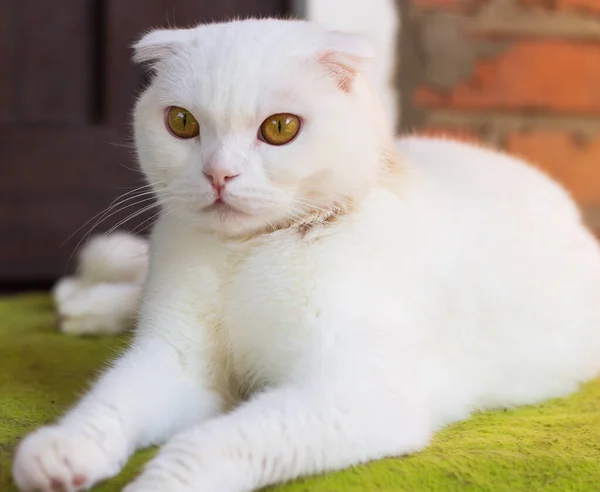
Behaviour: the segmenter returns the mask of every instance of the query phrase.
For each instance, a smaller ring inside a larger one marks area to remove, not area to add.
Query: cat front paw
[[[51,426],[41,428],[26,437],[17,448],[13,466],[13,478],[19,490],[23,492],[75,492],[87,489],[99,481],[112,477],[119,472],[120,467],[117,463],[111,462],[99,444],[90,438],[60,426]]]

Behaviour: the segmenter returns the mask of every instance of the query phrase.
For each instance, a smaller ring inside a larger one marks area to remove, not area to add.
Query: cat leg
[[[148,333],[137,339],[133,345],[101,378],[80,403],[55,425],[42,427],[25,438],[18,447],[13,466],[13,478],[21,491],[54,492],[61,491],[74,492],[88,488],[97,482],[116,475],[136,448],[162,442],[179,431],[215,414],[219,406],[218,397],[201,388],[183,367],[180,352],[161,337]]]
[[[21,491],[53,492],[62,491],[74,492],[85,489],[102,480],[117,474],[130,455],[138,448],[163,442],[179,432],[215,415],[222,406],[221,397],[209,387],[213,382],[207,371],[215,370],[210,362],[211,348],[207,330],[199,319],[199,312],[211,310],[207,306],[214,298],[214,283],[206,281],[212,274],[211,258],[199,260],[195,248],[184,249],[187,242],[171,241],[172,234],[156,234],[163,227],[159,221],[153,231],[155,239],[154,252],[156,259],[152,273],[148,276],[145,296],[141,303],[139,321],[133,346],[101,378],[77,406],[55,425],[43,428],[26,437],[17,449],[13,467],[14,478]],[[105,243],[99,250],[106,252]],[[206,299],[206,306],[198,299]]]
[[[417,385],[403,377],[405,384],[399,391],[379,384],[379,380],[357,372],[355,367],[348,370],[348,379],[337,383],[332,373],[339,373],[339,369],[321,374],[320,381],[272,389],[260,394],[231,413],[206,422],[180,434],[167,444],[136,481],[126,487],[125,492],[247,492],[302,476],[340,469],[372,460],[415,452],[426,446],[432,432],[426,405]],[[396,375],[378,374],[389,380]]]

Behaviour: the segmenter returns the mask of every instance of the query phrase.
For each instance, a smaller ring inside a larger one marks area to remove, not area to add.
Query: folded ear
[[[369,40],[361,35],[348,33],[337,31],[330,31],[326,33],[324,45],[318,56],[318,61],[330,74],[335,80],[339,88],[345,92],[349,92],[355,77],[367,67],[369,62],[375,55],[373,47]]]
[[[133,46],[134,51],[133,60],[138,63],[151,62],[159,61],[168,56],[173,54],[189,39],[190,29],[162,29],[160,30],[154,30],[147,33],[137,42]]]

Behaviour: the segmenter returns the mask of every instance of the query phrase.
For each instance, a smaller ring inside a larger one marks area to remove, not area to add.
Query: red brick
[[[479,6],[487,0],[409,0],[412,6],[425,10],[455,10],[468,11]]]
[[[470,0],[410,0],[411,4],[416,7],[424,9],[451,9],[453,10],[461,8],[461,7]]]
[[[470,78],[447,91],[424,86],[418,87],[414,94],[417,104],[429,107],[435,107],[473,109],[536,109],[590,113],[600,113],[600,43],[589,43],[552,40],[524,40],[515,43],[496,57],[480,60],[475,66]]]
[[[526,7],[540,8],[555,11],[570,11],[593,12],[600,13],[600,0],[554,0],[554,2],[550,3],[546,0],[521,0],[521,4]]]
[[[600,13],[600,2],[597,0],[557,0],[557,8],[560,10],[579,10]]]
[[[589,139],[578,138],[571,134],[559,131],[534,131],[536,132],[517,133],[507,136],[506,148],[509,152],[527,159],[564,185],[570,191],[577,202],[583,206],[600,206],[600,135]]]

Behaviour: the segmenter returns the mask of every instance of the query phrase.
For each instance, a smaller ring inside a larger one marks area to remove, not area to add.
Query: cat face
[[[143,172],[153,186],[166,214],[173,214],[200,227],[234,236],[295,221],[312,212],[355,197],[378,179],[381,145],[381,123],[377,106],[359,73],[370,54],[368,43],[354,36],[327,32],[308,22],[269,20],[245,20],[181,30],[155,31],[145,36],[135,47],[137,61],[153,61],[154,78],[136,105],[134,124],[137,151]]]

